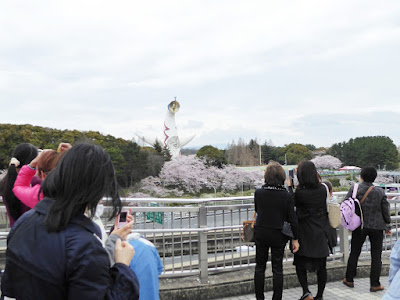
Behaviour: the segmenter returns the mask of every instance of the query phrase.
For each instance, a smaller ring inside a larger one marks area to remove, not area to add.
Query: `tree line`
[[[41,149],[52,149],[56,150],[59,142],[66,142],[71,144],[88,141],[102,146],[109,153],[114,165],[118,182],[122,187],[130,187],[135,183],[148,176],[157,176],[159,173],[165,161],[169,160],[169,153],[163,150],[161,146],[155,147],[140,147],[134,140],[127,140],[109,135],[104,135],[96,131],[61,130],[30,125],[22,125],[0,124],[0,169],[7,169],[14,148],[21,143],[30,143]]]
[[[304,145],[297,143],[293,143],[279,147],[273,145],[272,141],[267,141],[262,144],[259,143],[257,139],[252,139],[246,144],[243,139],[239,138],[238,142],[232,141],[227,147],[225,151],[225,155],[227,162],[237,165],[252,165],[267,164],[271,159],[282,164],[290,164],[288,165],[297,164],[302,160],[309,160],[315,156],[317,152],[326,153],[326,148],[320,148],[318,149],[313,145],[308,144]]]
[[[399,168],[399,151],[390,138],[383,136],[371,136],[351,139],[347,142],[335,143],[329,148],[319,148],[310,144],[291,143],[282,147],[276,146],[270,141],[261,144],[257,139],[252,139],[247,143],[242,139],[238,139],[238,142],[232,141],[224,151],[209,145],[203,147],[197,151],[197,157],[204,159],[207,165],[222,168],[228,164],[240,166],[249,165],[259,165],[261,160],[261,164],[266,164],[271,160],[284,164],[293,165],[297,164],[302,160],[308,160],[320,155],[328,154],[338,158],[345,165],[355,165],[360,167],[371,165],[377,168],[390,170]],[[30,143],[41,149],[57,149],[59,142],[67,142],[72,144],[83,141],[89,141],[101,145],[110,155],[115,167],[118,181],[122,187],[130,187],[144,178],[151,176],[157,177],[166,161],[170,161],[170,153],[159,144],[152,147],[140,147],[134,140],[127,140],[109,135],[104,135],[96,131],[61,130],[30,125],[0,124],[0,170],[7,169],[13,149],[20,143]],[[196,151],[190,151],[190,155]]]
[[[351,139],[347,142],[337,143],[330,147],[328,153],[338,158],[347,165],[353,165],[362,167],[367,165],[371,165],[377,168],[391,170],[399,168],[399,154],[398,149],[391,139],[385,136],[369,136],[367,137],[360,137]]]
[[[353,165],[363,167],[368,165],[381,169],[393,170],[399,168],[399,150],[390,138],[385,136],[368,136],[351,139],[347,142],[335,143],[331,147],[327,148],[322,147],[318,148],[311,144],[290,143],[281,147],[273,145],[272,141],[265,142],[261,144],[256,139],[252,139],[247,143],[239,137],[238,142],[232,141],[225,150],[220,150],[212,146],[205,146],[199,149],[197,153],[197,157],[207,158],[208,162],[216,161],[215,165],[219,166],[226,163],[240,166],[266,164],[271,160],[277,161],[282,164],[295,165],[304,160],[308,160],[321,155],[331,155],[339,159],[345,165]]]

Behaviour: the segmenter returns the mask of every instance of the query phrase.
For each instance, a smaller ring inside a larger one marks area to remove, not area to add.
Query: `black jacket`
[[[255,229],[256,233],[267,229],[277,229],[282,230],[284,221],[290,222],[295,239],[297,239],[298,231],[297,221],[294,210],[294,204],[292,196],[286,190],[278,189],[268,189],[265,185],[261,188],[256,190],[254,197],[255,205],[255,210],[257,214],[257,217],[255,225]]]
[[[295,192],[295,204],[299,227],[299,242],[300,246],[299,251],[295,254],[313,258],[321,258],[329,256],[329,249],[328,240],[331,236],[329,221],[328,217],[326,200],[327,194],[326,188],[321,183],[317,188],[313,189],[309,188],[297,188]]]
[[[139,285],[136,275],[127,265],[117,263],[110,269],[108,256],[100,241],[101,233],[99,227],[88,218],[83,215],[73,218],[66,228],[60,232],[48,233],[44,221],[47,213],[54,200],[46,197],[31,210],[18,219],[10,233],[7,240],[6,263],[5,271],[2,277],[1,288],[3,296],[7,296],[21,300],[32,299],[139,299]]]

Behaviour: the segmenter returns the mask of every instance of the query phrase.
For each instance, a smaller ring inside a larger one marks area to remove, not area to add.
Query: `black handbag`
[[[294,239],[294,237],[290,223],[289,223],[285,221],[284,220],[282,231],[281,230],[282,234],[283,234],[289,239]]]

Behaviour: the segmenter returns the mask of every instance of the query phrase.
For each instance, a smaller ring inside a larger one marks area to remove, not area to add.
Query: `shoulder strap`
[[[329,195],[330,195],[328,186],[324,183],[320,183],[324,186],[325,186],[327,193],[326,199],[328,203]]]
[[[327,210],[329,213],[329,205],[328,207],[329,201],[329,197],[330,195],[328,186],[324,183],[320,183],[324,186],[325,186],[327,194],[326,198]]]
[[[255,222],[256,212],[254,211],[252,220],[251,227],[254,228],[255,226]]]
[[[360,202],[361,205],[363,202],[364,202],[368,195],[374,187],[373,184],[367,191],[364,195]]]
[[[354,202],[356,202],[358,204],[360,211],[361,227],[362,230],[363,228],[363,222],[364,224],[363,219],[363,214],[362,210],[361,205],[358,199],[354,198]]]
[[[356,198],[356,202],[358,203],[360,209],[361,219],[361,229],[363,229],[363,214],[362,210],[361,205],[365,200],[370,192],[374,187],[375,186],[371,186],[364,195],[362,199],[360,200],[362,201],[358,201]]]
[[[355,199],[357,194],[358,186],[358,184],[356,183],[353,188],[352,198]]]

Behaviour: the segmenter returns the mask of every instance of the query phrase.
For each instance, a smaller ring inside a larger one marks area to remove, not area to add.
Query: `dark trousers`
[[[381,285],[379,280],[381,272],[381,266],[382,264],[381,259],[383,236],[383,230],[369,229],[365,228],[363,229],[359,228],[354,230],[352,234],[351,246],[351,250],[347,265],[346,276],[347,281],[353,282],[354,278],[356,275],[358,260],[361,250],[363,244],[367,236],[369,237],[371,248],[371,262],[370,281],[370,285],[374,287]]]
[[[267,240],[258,239],[256,234],[256,264],[254,277],[256,300],[264,300],[264,290],[265,276],[266,264],[268,260],[268,253],[271,248],[271,260],[273,276],[273,300],[278,300],[282,299],[283,285],[283,268],[282,264],[285,244],[281,246],[277,247],[273,247],[269,244]]]

